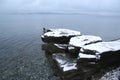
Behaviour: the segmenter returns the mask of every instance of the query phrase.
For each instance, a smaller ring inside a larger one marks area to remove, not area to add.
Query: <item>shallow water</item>
[[[120,38],[120,16],[108,16],[88,15],[69,15],[43,14],[33,14],[29,15],[0,15],[0,80],[52,80],[56,79],[50,66],[45,56],[44,51],[42,51],[41,47],[43,43],[40,37],[42,33],[42,29],[43,27],[50,28],[67,28],[76,30],[81,31],[82,34],[88,34],[100,36],[106,41],[115,39]]]

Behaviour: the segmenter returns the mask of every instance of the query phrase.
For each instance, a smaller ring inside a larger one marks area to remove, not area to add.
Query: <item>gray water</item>
[[[56,77],[55,77],[51,67],[45,56],[44,51],[42,51],[41,47],[43,43],[40,37],[42,33],[42,29],[43,27],[50,28],[67,28],[76,30],[81,31],[82,35],[83,34],[95,35],[100,36],[106,41],[115,39],[120,38],[120,16],[110,16],[90,15],[76,15],[70,14],[72,15],[58,14],[33,14],[29,15],[25,14],[24,15],[20,15],[16,14],[18,15],[0,15],[0,80],[56,80]]]

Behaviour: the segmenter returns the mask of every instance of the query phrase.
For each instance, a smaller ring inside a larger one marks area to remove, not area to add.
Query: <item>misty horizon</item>
[[[94,0],[88,0],[82,1],[84,0],[78,0],[80,1],[74,0],[75,1],[71,0],[72,1],[68,0],[64,1],[64,0],[59,1],[57,0],[33,0],[35,1],[31,0],[16,0],[18,1],[14,0],[1,0],[0,3],[0,13],[48,13],[46,12],[51,13],[92,13],[105,14],[109,14],[107,13],[112,14],[119,13],[120,11],[120,1],[118,0],[96,0],[98,1]]]

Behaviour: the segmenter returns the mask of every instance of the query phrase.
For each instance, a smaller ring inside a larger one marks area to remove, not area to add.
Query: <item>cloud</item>
[[[18,12],[22,11],[20,12],[24,11],[22,12],[26,11],[24,12],[31,11],[36,11],[51,10],[59,10],[57,11],[62,10],[76,10],[85,11],[83,10],[87,11],[86,10],[90,11],[93,10],[113,11],[120,11],[120,0],[0,0],[0,12],[4,11],[8,12],[6,11],[18,11]]]

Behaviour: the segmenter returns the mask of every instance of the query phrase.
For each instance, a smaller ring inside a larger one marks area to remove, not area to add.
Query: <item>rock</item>
[[[79,31],[77,31],[66,29],[50,29],[50,31],[49,29],[47,33],[47,30],[41,37],[42,41],[48,43],[64,43],[64,44],[69,42],[70,38],[76,36],[80,36],[81,35]]]
[[[70,54],[64,53],[55,53],[52,55],[53,61],[54,59],[55,64],[57,67],[58,71],[56,72],[60,77],[61,75],[62,80],[85,80],[89,78],[90,78],[90,77],[97,69],[94,67],[88,66],[87,64],[87,66],[82,63],[78,63],[81,65],[78,65],[77,60],[77,58],[70,58],[72,57],[68,55]]]
[[[120,41],[119,39],[112,41],[106,42],[102,42],[102,40],[101,38],[97,36],[87,35],[83,35],[81,36],[80,32],[67,29],[45,29],[44,27],[43,32],[44,33],[41,37],[43,41],[47,43],[42,46],[42,49],[45,50],[46,56],[49,60],[47,61],[50,61],[50,65],[51,63],[54,71],[55,71],[55,75],[60,76],[61,79],[64,80],[92,80],[92,76],[95,75],[96,72],[112,66],[119,66],[120,64]],[[101,78],[101,80],[103,79],[105,78]],[[118,74],[117,72],[115,75]],[[115,77],[114,79],[116,79]]]

